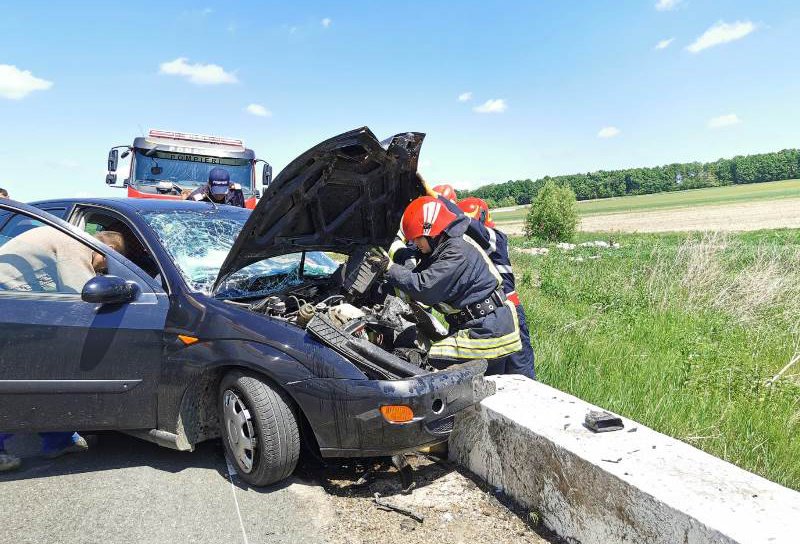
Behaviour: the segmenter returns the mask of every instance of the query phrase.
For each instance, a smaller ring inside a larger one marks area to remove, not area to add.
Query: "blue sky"
[[[103,185],[108,147],[129,143],[149,127],[238,137],[278,169],[321,139],[366,124],[380,137],[409,130],[427,132],[419,169],[428,179],[464,188],[510,179],[697,160],[800,146],[800,73],[797,69],[800,5],[791,0],[762,2],[679,0],[607,1],[583,2],[349,2],[345,3],[189,2],[83,3],[3,2],[0,35],[0,184],[21,200],[80,195],[123,195]]]

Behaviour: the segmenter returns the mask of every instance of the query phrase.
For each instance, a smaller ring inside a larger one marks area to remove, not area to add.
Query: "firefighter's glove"
[[[370,250],[365,260],[380,274],[385,273],[392,266],[392,261],[386,251],[381,248]]]

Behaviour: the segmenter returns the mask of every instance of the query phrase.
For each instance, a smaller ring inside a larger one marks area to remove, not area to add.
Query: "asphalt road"
[[[0,543],[216,543],[245,544],[402,542],[406,544],[489,542],[496,544],[545,543],[529,525],[527,512],[509,510],[488,487],[447,462],[411,457],[418,487],[411,495],[400,494],[400,478],[386,460],[344,461],[326,465],[302,463],[292,478],[268,488],[251,488],[231,473],[218,440],[204,443],[194,452],[180,452],[164,448],[118,433],[103,433],[90,438],[90,451],[50,460],[40,456],[38,435],[17,435],[6,444],[10,451],[24,457],[21,470],[0,474]],[[418,523],[401,514],[378,509],[372,499],[377,491],[388,501],[425,515],[424,523]]]
[[[0,475],[0,543],[149,542],[308,543],[325,542],[327,537],[319,529],[329,508],[323,488],[296,479],[258,491],[230,476],[220,441],[205,443],[193,453],[173,451],[120,434],[101,434],[89,452],[69,455],[51,461],[38,455],[38,437],[34,435],[16,437],[7,443],[8,450],[24,455],[23,469]]]

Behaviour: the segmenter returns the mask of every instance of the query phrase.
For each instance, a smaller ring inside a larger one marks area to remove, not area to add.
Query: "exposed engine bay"
[[[427,361],[431,342],[447,336],[447,330],[431,313],[415,302],[407,302],[391,294],[385,294],[380,281],[381,271],[366,259],[367,251],[358,251],[332,275],[323,279],[310,279],[304,283],[273,294],[248,305],[250,310],[296,325],[352,361],[369,377],[375,379],[394,379],[424,374],[435,370]]]

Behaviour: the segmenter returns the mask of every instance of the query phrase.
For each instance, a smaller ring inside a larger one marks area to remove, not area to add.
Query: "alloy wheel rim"
[[[239,468],[245,473],[250,473],[253,469],[256,454],[257,444],[252,417],[244,401],[233,390],[225,390],[223,394],[223,422],[230,449]]]

